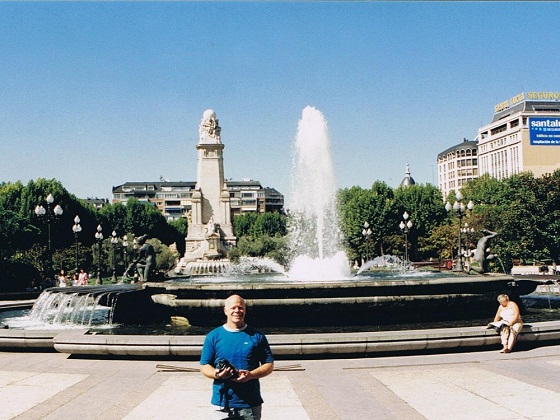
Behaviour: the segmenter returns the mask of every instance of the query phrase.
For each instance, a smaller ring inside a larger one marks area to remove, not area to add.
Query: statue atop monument
[[[204,112],[199,129],[199,143],[221,143],[221,128],[219,125],[219,121],[216,117],[216,113],[211,109],[209,109]]]

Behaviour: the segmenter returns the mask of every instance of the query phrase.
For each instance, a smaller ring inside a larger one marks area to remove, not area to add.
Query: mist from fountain
[[[288,272],[289,279],[300,280],[337,280],[350,278],[350,266],[342,247],[337,208],[337,194],[336,181],[326,120],[321,112],[314,107],[308,106],[303,110],[293,148],[293,163],[291,185],[291,202],[289,206],[289,245],[291,262]]]

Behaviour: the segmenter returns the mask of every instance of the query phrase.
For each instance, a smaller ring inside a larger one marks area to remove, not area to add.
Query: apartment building
[[[196,183],[192,182],[182,182],[160,181],[158,182],[128,182],[112,188],[112,203],[125,203],[130,198],[135,198],[140,201],[150,203],[157,207],[168,220],[174,220],[187,217],[187,213],[191,208],[191,199]],[[231,215],[253,212],[261,213],[277,211],[283,213],[284,205],[284,196],[272,187],[262,187],[259,181],[247,180],[241,181],[226,181],[231,201]]]
[[[470,141],[464,138],[461,143],[451,147],[438,154],[437,160],[439,189],[441,190],[444,201],[451,191],[458,190],[469,181],[478,177],[478,140]]]

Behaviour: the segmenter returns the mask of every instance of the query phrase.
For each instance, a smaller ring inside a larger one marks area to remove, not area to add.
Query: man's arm
[[[275,363],[272,362],[263,364],[257,368],[250,371],[250,373],[253,378],[254,379],[258,379],[266,376],[273,372],[274,364]]]
[[[201,366],[200,370],[203,375],[208,378],[212,379],[216,379],[217,368],[216,370],[215,367],[210,364],[206,364]]]

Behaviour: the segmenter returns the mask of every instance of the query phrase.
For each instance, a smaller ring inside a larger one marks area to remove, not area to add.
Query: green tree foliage
[[[530,260],[543,258],[543,254],[548,254],[547,248],[542,246],[546,244],[542,237],[544,213],[542,209],[543,205],[539,196],[543,179],[535,178],[529,173],[521,173],[501,181],[485,176],[483,176],[469,183],[463,190],[463,195],[477,203],[473,213],[473,224],[478,233],[478,237],[482,236],[479,230],[486,229],[498,232],[499,236],[493,240],[493,250],[508,259],[515,258],[519,259],[523,262],[533,262]]]
[[[240,215],[236,215],[233,222],[234,234],[238,237],[242,237],[246,236],[257,237],[263,235],[273,237],[277,235],[284,236],[287,232],[287,217],[277,212],[272,212],[270,213],[248,213]]]
[[[244,236],[248,236],[252,234],[252,229],[258,216],[258,213],[247,213],[239,215],[235,215],[233,221],[233,226],[234,234],[239,238]]]
[[[260,257],[268,257],[285,266],[289,263],[286,261],[287,252],[286,248],[287,244],[286,238],[279,235],[272,237],[266,234],[258,237],[254,237],[249,235],[243,236],[238,239],[237,247],[230,251],[230,258],[235,261],[241,256]]]
[[[238,239],[237,247],[231,250],[229,255],[232,260],[237,260],[240,256],[269,257],[281,264],[286,265],[286,251],[287,217],[277,212],[263,214],[251,213],[235,216],[233,222],[234,232]]]
[[[114,229],[119,239],[125,235],[136,236],[147,234],[151,238],[156,238],[168,245],[175,243],[179,249],[184,249],[184,239],[186,235],[186,223],[176,222],[172,224],[167,222],[165,218],[159,210],[153,204],[141,202],[137,199],[131,198],[125,204],[117,203],[105,206],[100,211],[101,224],[106,236],[111,234]]]
[[[414,185],[407,187],[400,187],[396,189],[394,194],[393,219],[397,214],[397,219],[392,222],[395,230],[402,233],[398,226],[405,211],[408,213],[413,224],[412,228],[409,232],[408,237],[410,249],[410,258],[413,260],[421,258],[417,251],[420,244],[420,238],[426,238],[431,236],[433,230],[442,224],[447,219],[447,214],[442,202],[440,190],[434,186],[429,184],[427,185]]]
[[[184,252],[184,240],[186,232],[186,221],[169,224],[158,210],[153,206],[133,199],[126,205],[117,204],[106,206],[100,211],[69,193],[59,181],[40,178],[25,185],[20,182],[0,184],[0,261],[3,267],[0,277],[0,281],[4,281],[5,274],[12,271],[9,264],[26,265],[36,270],[50,274],[61,269],[72,272],[76,264],[76,238],[72,230],[75,216],[79,216],[82,229],[77,238],[78,244],[78,264],[90,272],[97,268],[97,244],[95,238],[97,226],[101,225],[105,239],[102,249],[102,270],[104,274],[112,271],[113,256],[109,239],[114,229],[120,239],[126,234],[140,235],[146,233],[166,244],[176,243],[180,252]],[[48,243],[48,225],[46,217],[38,217],[35,213],[35,206],[40,205],[47,208],[46,198],[51,193],[55,200],[50,208],[51,212],[55,205],[60,205],[63,211],[62,216],[51,217],[51,231],[52,267],[47,264],[50,260],[46,251]],[[123,264],[122,256],[118,256],[117,263],[119,270]],[[132,242],[132,235],[128,240]]]
[[[364,189],[360,187],[354,187],[339,191],[339,203],[341,223],[341,228],[348,250],[348,258],[357,259],[367,254],[371,256],[385,254],[385,241],[388,236],[394,233],[395,218],[394,209],[394,191],[384,182],[375,181],[371,189]],[[373,250],[364,239],[362,232],[366,221],[372,231],[371,238]]]

